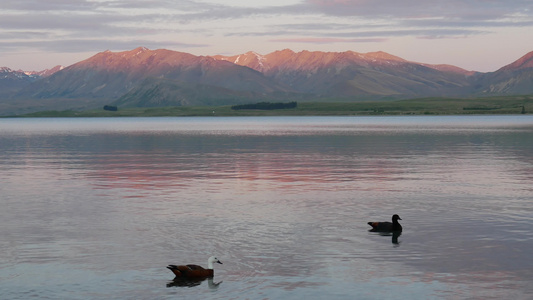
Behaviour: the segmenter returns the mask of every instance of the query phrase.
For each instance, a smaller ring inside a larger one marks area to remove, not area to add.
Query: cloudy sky
[[[40,70],[59,65],[69,65],[106,50],[123,51],[142,46],[152,49],[162,48],[202,55],[232,55],[253,51],[264,54],[283,49],[340,52],[349,50],[359,52],[384,51],[411,61],[452,64],[469,70],[494,71],[533,50],[533,1],[529,0],[142,0],[0,0],[0,66],[26,70]]]

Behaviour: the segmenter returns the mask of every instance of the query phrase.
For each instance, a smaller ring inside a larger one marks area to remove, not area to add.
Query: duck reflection
[[[398,239],[400,235],[401,237],[402,231],[395,231],[393,232],[392,233],[392,244],[393,244],[397,246],[401,245],[400,244],[400,241],[399,243]]]
[[[167,288],[174,287],[193,287],[198,286],[202,284],[202,282],[207,280],[208,288],[211,289],[217,289],[218,287],[222,282],[222,281],[218,282],[214,282],[213,278],[211,278],[195,279],[197,280],[191,279],[175,278],[175,279],[167,283]]]
[[[380,235],[381,236],[391,236],[392,238],[392,243],[395,247],[399,247],[401,242],[397,239],[401,236],[402,232],[402,231],[384,232],[380,232],[373,230],[369,230],[369,232],[374,232]]]

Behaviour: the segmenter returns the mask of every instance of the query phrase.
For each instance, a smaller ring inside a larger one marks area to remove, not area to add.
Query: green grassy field
[[[273,110],[232,110],[230,106],[167,107],[159,108],[120,108],[114,112],[101,109],[84,111],[46,111],[27,114],[19,117],[147,117],[170,116],[337,116],[360,115],[454,115],[477,114],[529,114],[533,112],[533,96],[502,96],[495,97],[464,99],[448,98],[427,98],[391,101],[326,102],[298,102],[297,108]]]

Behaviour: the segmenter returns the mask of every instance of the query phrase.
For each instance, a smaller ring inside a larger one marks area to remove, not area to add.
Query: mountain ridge
[[[152,50],[142,47],[131,50],[120,52],[105,51],[79,62],[34,83],[16,96],[21,97],[52,98],[50,97],[73,98],[83,97],[94,98],[117,98],[125,94],[149,77],[157,77],[208,85],[213,85],[229,89],[263,92],[267,93],[283,89],[280,85],[265,79],[261,73],[248,68],[202,56],[195,56],[191,54],[163,49]]]
[[[393,96],[416,96],[418,92],[424,94],[441,92],[452,87],[456,90],[463,88],[463,76],[474,74],[458,67],[450,66],[422,64],[408,61],[402,58],[381,51],[365,53],[360,53],[352,51],[339,52],[302,51],[297,53],[289,49],[285,49],[265,55],[260,55],[254,52],[250,52],[234,56],[214,56],[215,59],[224,60],[254,69],[278,81],[286,83],[299,92],[308,92],[316,94],[347,97],[352,96],[370,95]],[[432,82],[424,77],[433,77]]]
[[[533,51],[531,51],[518,59],[514,62],[503,67],[496,71],[496,72],[500,71],[519,70],[533,68]]]
[[[354,51],[336,52],[278,50],[265,55],[250,51],[245,53],[231,56],[198,56],[188,53],[164,49],[151,50],[143,46],[131,50],[116,52],[106,50],[67,67],[55,67],[47,73],[14,71],[7,68],[0,68],[0,104],[8,100],[13,104],[20,98],[25,105],[34,102],[37,110],[40,99],[60,99],[65,103],[72,102],[72,107],[80,108],[76,101],[96,105],[104,102],[127,106],[139,106],[143,107],[169,105],[236,104],[261,101],[319,101],[323,99],[335,99],[343,101],[414,98],[418,97],[523,94],[533,94],[533,51],[494,72],[482,73],[444,64],[436,65],[409,61],[382,51],[359,53]],[[6,113],[0,105],[0,115]]]

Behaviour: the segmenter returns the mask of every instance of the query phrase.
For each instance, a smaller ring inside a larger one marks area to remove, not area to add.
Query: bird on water
[[[213,268],[215,263],[222,264],[222,263],[216,256],[211,256],[208,260],[207,269],[204,268],[198,265],[191,264],[185,265],[170,265],[166,267],[175,274],[175,279],[199,280],[200,279],[211,278],[214,276],[214,272]]]
[[[392,223],[390,222],[368,222],[368,224],[373,228],[369,231],[380,232],[401,232],[403,227],[399,224],[398,220],[403,220],[396,214],[395,213],[392,217]]]

